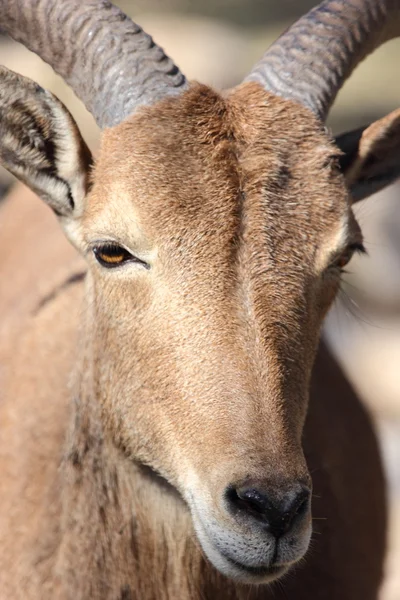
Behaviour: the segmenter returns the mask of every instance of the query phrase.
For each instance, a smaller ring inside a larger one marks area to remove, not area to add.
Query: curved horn
[[[187,85],[185,78],[174,64],[143,30],[116,7],[106,0],[0,0],[0,26],[12,37],[37,54],[60,74],[84,103],[101,128],[116,125],[133,112],[137,106],[153,103],[167,95],[178,95]]]
[[[364,57],[384,42],[400,34],[400,0],[325,0],[289,28],[271,47],[249,75],[245,81],[256,81],[270,91],[285,98],[297,101],[308,107],[324,121],[330,107],[345,80]]]

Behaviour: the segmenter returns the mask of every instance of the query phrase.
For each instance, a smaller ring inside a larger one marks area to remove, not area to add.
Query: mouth
[[[223,574],[227,577],[245,584],[269,584],[285,575],[304,555],[308,547],[309,537],[305,534],[302,546],[300,548],[294,544],[292,539],[283,538],[278,541],[272,536],[265,535],[250,537],[236,534],[229,530],[220,528],[217,522],[210,519],[206,528],[199,517],[195,512],[194,525],[198,539],[205,554],[212,564]]]

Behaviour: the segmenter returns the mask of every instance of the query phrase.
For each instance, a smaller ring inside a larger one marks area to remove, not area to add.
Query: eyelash
[[[129,262],[133,262],[139,264],[148,270],[151,266],[144,261],[136,257],[123,247],[115,243],[106,243],[104,244],[100,244],[93,247],[93,254],[100,265],[106,268],[111,269],[119,267]]]

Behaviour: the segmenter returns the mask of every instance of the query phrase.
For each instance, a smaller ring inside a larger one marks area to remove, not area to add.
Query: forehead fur
[[[348,212],[346,192],[340,175],[334,166],[335,150],[316,118],[307,109],[266,92],[258,84],[245,83],[224,97],[203,85],[193,84],[191,89],[178,98],[171,98],[140,111],[122,124],[105,132],[100,156],[96,170],[95,184],[89,206],[87,222],[92,226],[107,222],[126,229],[126,218],[132,214],[150,240],[162,247],[164,241],[170,246],[190,248],[190,259],[195,258],[197,249],[202,255],[215,252],[215,246],[209,239],[216,233],[218,246],[229,252],[246,228],[251,228],[253,237],[260,230],[272,256],[286,255],[286,261],[299,252],[299,241],[303,252],[308,249],[311,253],[322,239],[326,239],[328,229],[342,223]]]

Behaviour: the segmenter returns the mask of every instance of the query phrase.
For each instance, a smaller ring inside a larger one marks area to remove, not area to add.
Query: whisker
[[[369,326],[379,329],[385,329],[384,327],[370,320],[356,300],[350,296],[348,292],[342,287],[341,287],[339,291],[338,300],[347,311],[347,316],[352,316],[359,323],[363,323]],[[354,285],[353,288],[357,289]]]

